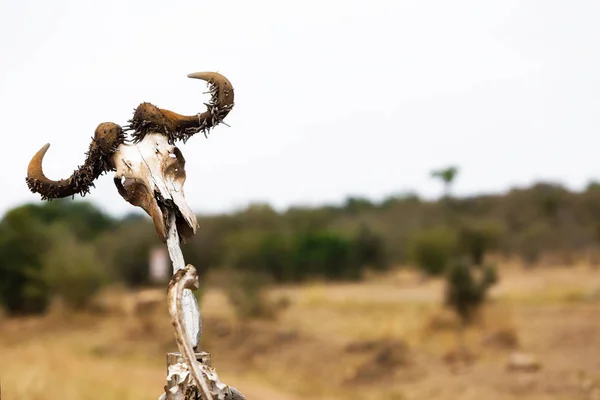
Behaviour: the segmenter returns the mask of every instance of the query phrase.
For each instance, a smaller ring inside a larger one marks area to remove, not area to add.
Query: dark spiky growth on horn
[[[141,103],[135,111],[133,119],[129,121],[130,125],[129,129],[134,131],[132,135],[134,142],[140,141],[147,133],[152,132],[162,133],[168,136],[170,142],[172,143],[178,140],[186,141],[193,135],[201,131],[207,137],[210,130],[220,123],[226,117],[233,107],[234,103],[234,90],[229,80],[222,75],[214,72],[190,73],[188,77],[208,81],[211,98],[205,112],[192,116],[184,116],[168,110],[159,108],[149,103]]]
[[[84,197],[94,185],[94,180],[104,173],[114,169],[111,158],[118,146],[126,140],[122,129],[119,125],[109,122],[98,125],[86,156],[84,164],[78,167],[69,178],[56,181],[48,179],[43,172],[42,165],[43,157],[51,144],[46,144],[37,152],[31,160],[28,167],[26,182],[31,192],[41,194],[42,200],[61,198],[79,194]]]

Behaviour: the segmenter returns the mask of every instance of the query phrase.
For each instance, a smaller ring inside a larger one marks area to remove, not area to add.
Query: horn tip
[[[39,149],[30,161],[28,166],[27,173],[28,177],[34,179],[39,179],[40,176],[43,176],[43,172],[41,170],[41,166],[42,160],[47,151],[50,146],[50,143],[47,143]]]
[[[226,79],[224,76],[217,72],[211,72],[206,71],[202,72],[197,72],[191,73],[187,75],[188,78],[197,79],[199,79],[207,81],[211,79],[223,80]]]
[[[204,77],[208,74],[210,74],[207,72],[196,72],[187,74],[188,79],[189,78],[198,79],[204,79]]]
[[[50,146],[50,143],[47,143],[41,147],[40,150],[38,150],[37,154],[45,154]]]

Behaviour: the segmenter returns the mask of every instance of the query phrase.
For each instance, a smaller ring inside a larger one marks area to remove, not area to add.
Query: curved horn
[[[111,157],[118,146],[124,142],[125,138],[122,128],[116,124],[108,122],[97,126],[94,137],[86,155],[86,159],[83,165],[77,168],[69,178],[56,181],[50,179],[45,176],[42,166],[43,159],[50,145],[49,143],[43,146],[33,157],[28,166],[26,182],[31,192],[41,194],[42,200],[67,197],[79,194],[83,196],[90,192],[90,188],[94,186],[93,181],[105,172],[113,169]]]
[[[184,142],[196,133],[203,132],[205,136],[209,133],[210,129],[216,126],[226,117],[233,107],[234,103],[234,90],[229,80],[221,74],[214,72],[199,72],[188,74],[189,78],[199,79],[209,82],[211,98],[205,112],[192,116],[184,116],[169,110],[159,108],[149,103],[142,103],[135,111],[133,119],[129,121],[134,132],[132,136],[136,142],[140,140],[149,132],[158,132],[167,134],[171,142],[182,139]]]

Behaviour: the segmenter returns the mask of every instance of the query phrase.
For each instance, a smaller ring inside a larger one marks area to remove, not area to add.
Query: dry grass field
[[[355,284],[317,284],[273,289],[269,294],[275,300],[285,299],[288,306],[273,320],[244,323],[237,321],[223,293],[212,289],[204,295],[201,307],[204,319],[203,348],[212,354],[213,363],[223,381],[240,389],[249,400],[354,399],[424,400],[485,399],[569,400],[600,399],[600,271],[584,267],[526,271],[505,267],[480,320],[465,333],[469,359],[456,358],[457,339],[455,319],[441,307],[442,281],[423,280],[413,273],[403,271]],[[0,319],[0,375],[3,399],[45,400],[58,397],[64,400],[120,399],[125,400],[157,399],[161,392],[165,377],[164,353],[176,350],[166,312],[162,303],[158,308],[136,313],[112,309],[101,313],[70,315],[57,310],[44,318]],[[506,369],[508,356],[515,352],[527,353],[539,360],[541,368],[535,371],[515,371]],[[125,304],[125,297],[112,294],[113,303]]]

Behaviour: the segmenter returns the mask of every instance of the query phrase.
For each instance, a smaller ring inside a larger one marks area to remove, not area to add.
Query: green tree
[[[338,212],[328,207],[315,208],[291,207],[283,215],[285,225],[292,234],[300,234],[327,230],[333,219],[334,220]]]
[[[91,244],[79,242],[71,232],[63,226],[53,226],[53,237],[61,239],[55,240],[51,248],[44,254],[41,276],[46,286],[52,295],[62,299],[67,306],[73,309],[84,309],[93,297],[109,280],[105,266],[100,262],[95,248]]]
[[[227,284],[222,286],[238,317],[243,321],[254,318],[270,319],[275,317],[276,309],[275,305],[268,300],[265,290],[271,284],[271,278],[267,275],[261,272],[241,270],[230,270],[226,276]]]
[[[530,266],[539,261],[544,251],[557,246],[555,231],[549,222],[545,220],[536,220],[516,235],[516,242],[513,248],[516,253],[517,251],[529,266]]]
[[[352,255],[352,242],[339,234],[324,231],[300,235],[296,236],[292,245],[292,265],[295,280],[301,280],[311,277],[322,277],[328,279],[355,280],[360,278],[360,266],[354,262]]]
[[[164,246],[157,236],[151,221],[144,219],[121,224],[117,229],[107,232],[95,241],[96,247],[103,250],[97,253],[102,263],[107,266],[111,279],[120,281],[131,287],[136,287],[149,284],[149,259],[151,249],[156,246]]]
[[[57,199],[50,201],[46,201],[40,204],[29,204],[22,206],[35,218],[47,226],[59,222],[65,224],[69,229],[79,240],[88,241],[95,239],[102,233],[115,227],[117,222],[91,203],[84,201],[76,201],[69,199]]]
[[[453,166],[450,166],[445,168],[437,170],[432,171],[431,174],[432,177],[441,181],[444,187],[444,198],[450,198],[451,187],[455,180],[457,176],[459,171],[457,167]]]
[[[557,228],[559,224],[559,216],[561,208],[564,206],[567,196],[567,190],[563,187],[559,185],[547,183],[538,183],[531,188],[534,198],[540,211],[545,218],[547,218],[554,228]]]
[[[455,231],[445,226],[439,226],[422,230],[417,232],[410,238],[407,252],[412,261],[416,263],[420,270],[425,273],[432,276],[439,275],[445,272],[448,266],[456,256],[458,251],[458,237]]]
[[[384,269],[386,264],[385,255],[385,251],[383,241],[381,237],[373,232],[366,224],[362,223],[356,235],[353,239],[353,243],[352,247],[354,251],[355,263],[362,267],[370,267],[379,270]]]
[[[10,314],[36,313],[43,312],[48,304],[49,296],[47,288],[40,275],[42,268],[42,259],[44,254],[51,246],[52,241],[47,229],[31,211],[30,207],[18,207],[7,212],[0,224],[0,302]]]
[[[236,230],[234,226],[233,216],[223,215],[218,216],[204,217],[198,217],[201,225],[197,232],[188,243],[184,244],[182,248],[185,260],[195,266],[201,276],[211,270],[222,266],[226,263],[227,245],[226,239],[228,235]]]
[[[458,230],[459,245],[462,252],[469,257],[470,261],[473,265],[483,265],[485,254],[497,246],[505,230],[504,226],[500,221],[492,219],[483,219],[470,218],[461,220]]]
[[[376,206],[368,199],[360,197],[348,197],[345,202],[343,207],[345,211],[351,214],[358,214],[364,211],[367,211],[372,209]]]

